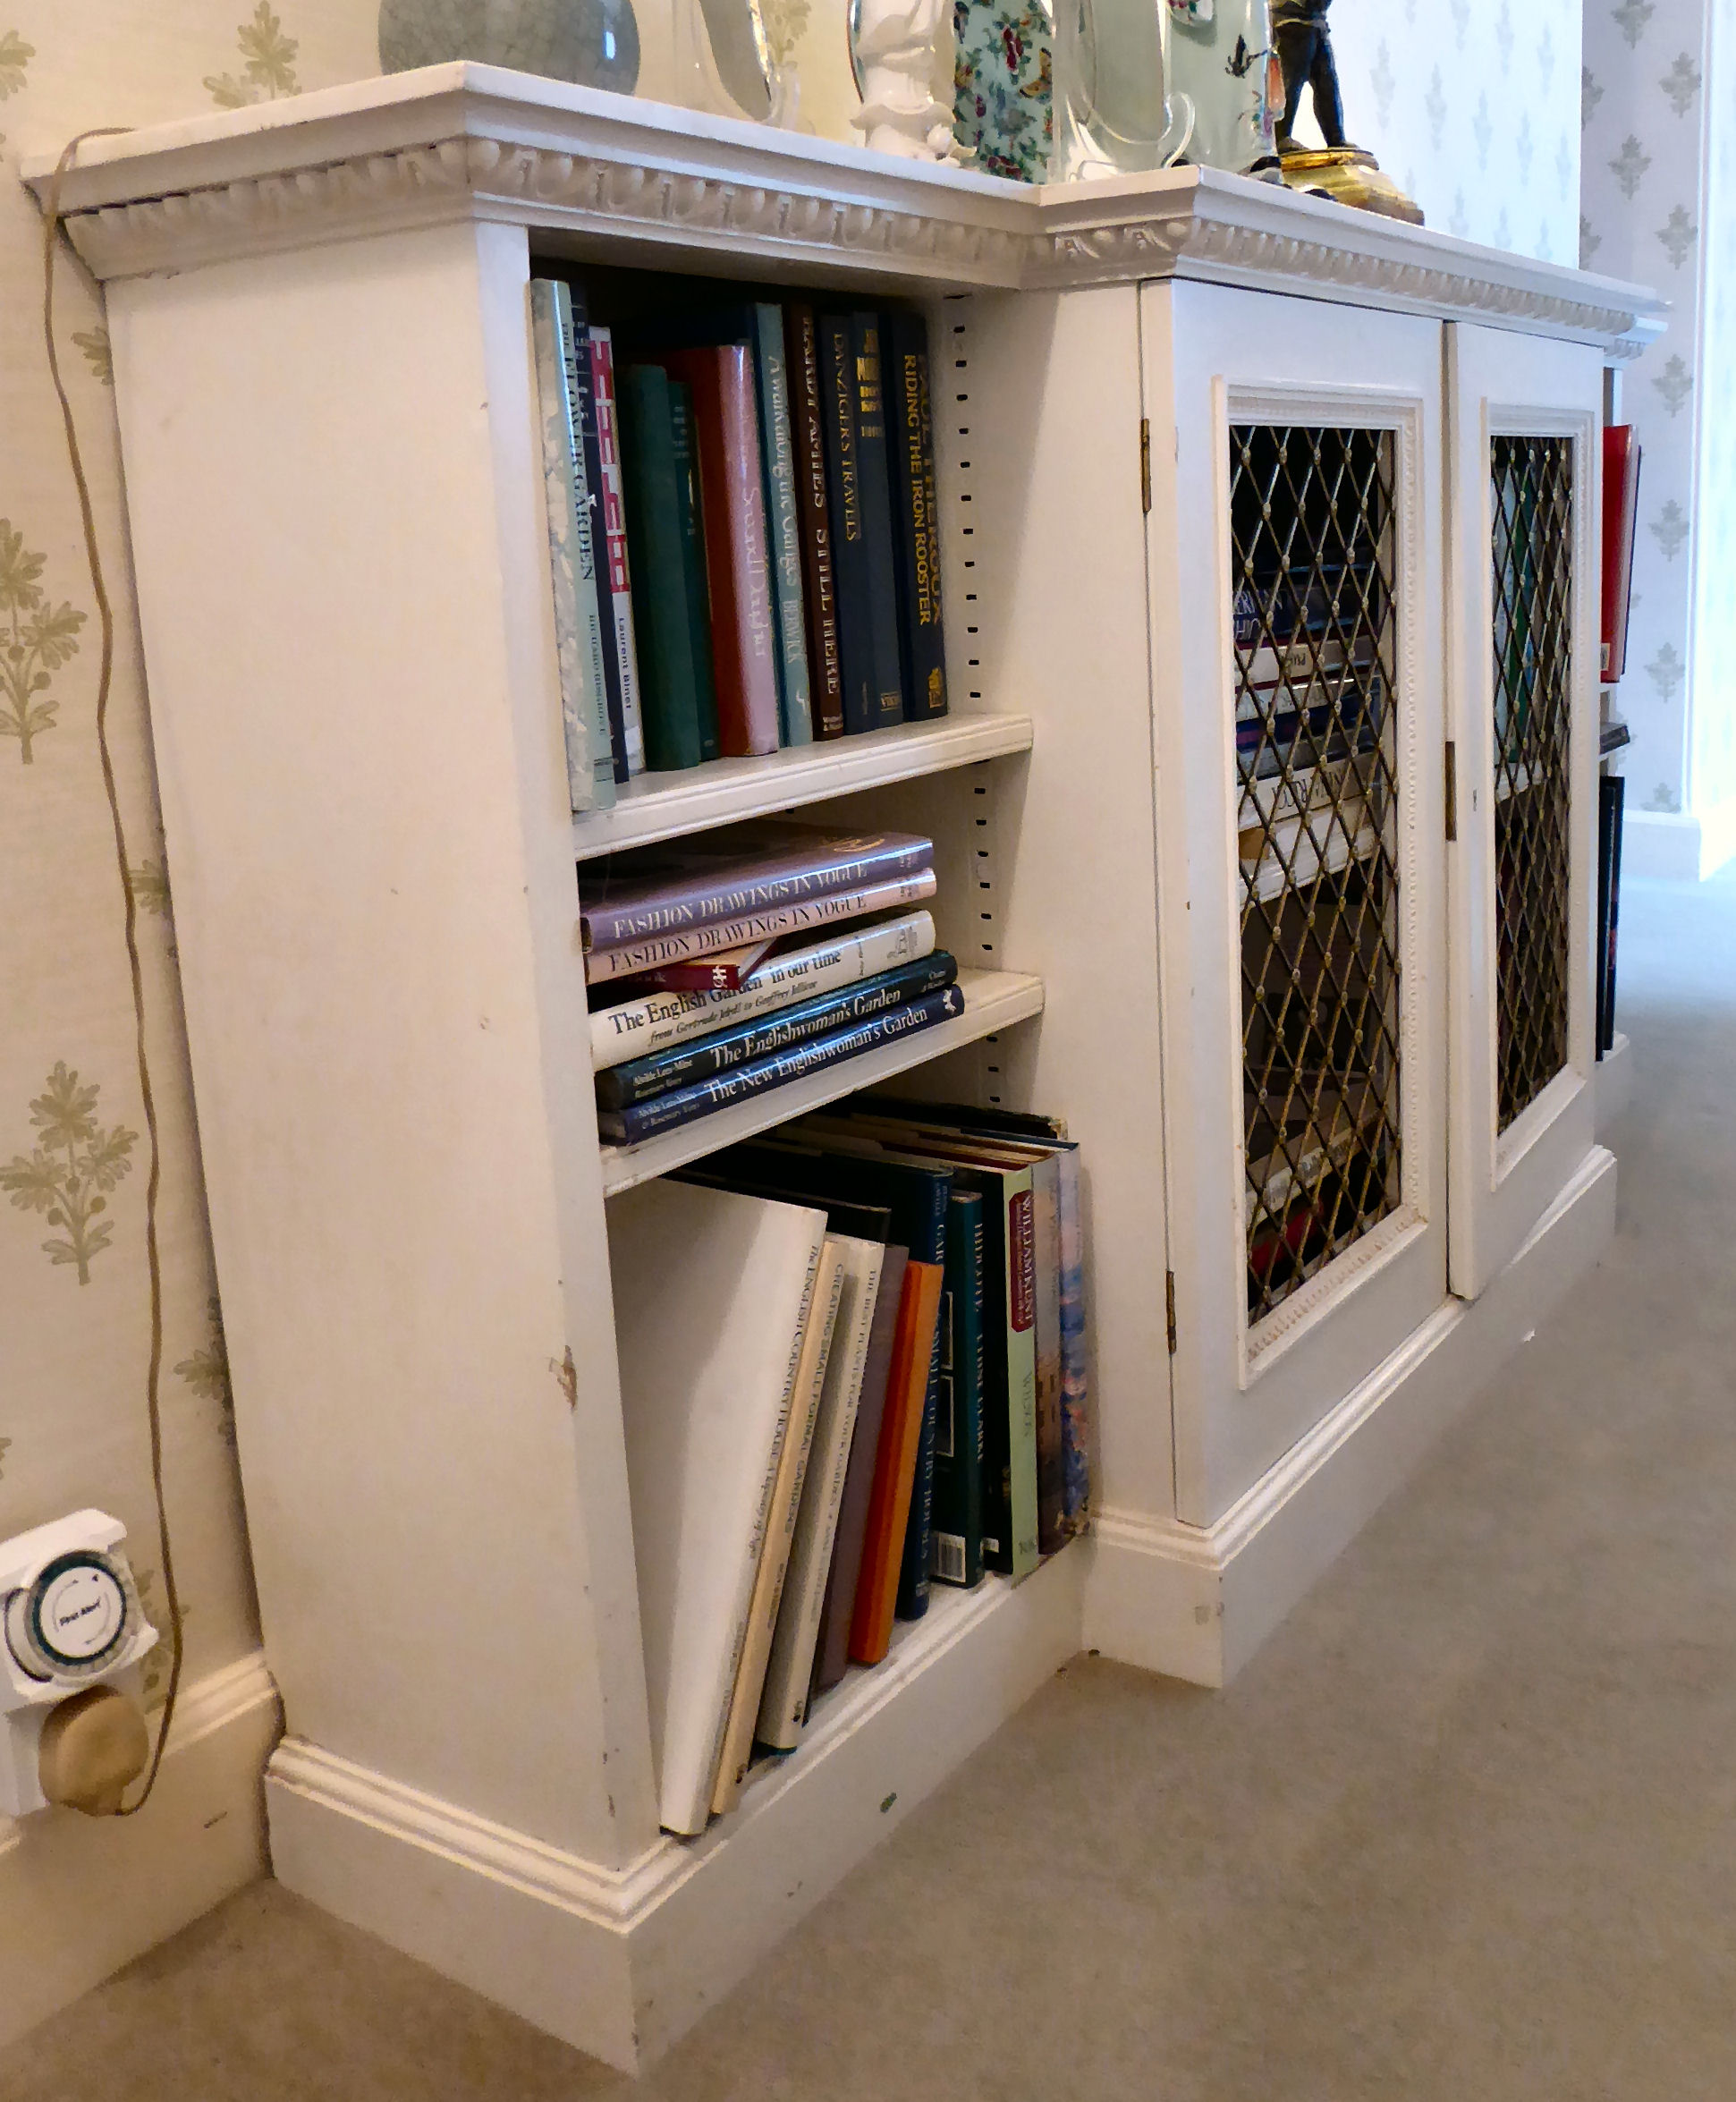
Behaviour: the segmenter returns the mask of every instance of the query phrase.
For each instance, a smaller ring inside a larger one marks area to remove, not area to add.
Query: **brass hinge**
[[[1444,747],[1444,782],[1445,837],[1448,842],[1457,842],[1456,746],[1453,741],[1446,741]]]
[[[1142,419],[1140,424],[1140,468],[1143,513],[1148,514],[1151,508],[1152,497],[1150,437],[1149,420]]]
[[[1169,1353],[1173,1355],[1177,1349],[1176,1285],[1174,1273],[1171,1270],[1165,1273],[1165,1284],[1167,1341]]]

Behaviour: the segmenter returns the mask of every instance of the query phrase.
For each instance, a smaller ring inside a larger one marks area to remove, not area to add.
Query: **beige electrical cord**
[[[163,1341],[162,1284],[157,1227],[160,1164],[157,1122],[147,1051],[144,990],[125,834],[107,735],[107,714],[114,657],[114,617],[106,588],[90,495],[80,449],[72,410],[61,374],[54,332],[55,270],[61,228],[61,182],[86,140],[122,133],[129,127],[105,127],[81,132],[64,147],[50,180],[44,211],[44,327],[48,368],[62,412],[70,465],[77,490],[93,593],[98,611],[101,645],[95,723],[103,780],[110,813],[124,908],[124,933],[134,1008],[137,1063],[149,1148],[146,1202],[145,1243],[149,1287],[150,1337],[147,1391],[152,1479],[157,1514],[161,1565],[170,1627],[172,1662],[160,1724],[140,1795],[114,1813],[128,1817],[141,1809],[151,1794],[167,1743],[179,1688],[183,1653],[182,1623],[165,1496],[160,1383]]]

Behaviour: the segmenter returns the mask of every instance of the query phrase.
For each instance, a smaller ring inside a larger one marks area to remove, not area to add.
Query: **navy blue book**
[[[877,431],[878,509],[873,512],[862,455],[856,352],[851,318],[828,313],[818,318],[825,430],[826,467],[842,678],[844,733],[849,735],[886,726],[902,720],[902,691],[895,675],[889,691],[884,686],[874,598],[876,574],[883,565],[886,589],[892,589],[889,491],[885,478],[883,411],[869,418]],[[883,564],[870,552],[870,511],[886,534]],[[895,604],[889,600],[893,666],[896,655]]]
[[[906,714],[899,630],[899,606],[888,453],[887,356],[880,314],[860,310],[851,317],[856,380],[857,448],[868,578],[868,608],[876,676],[875,690],[880,717],[872,726],[901,722]]]
[[[902,1004],[873,1016],[699,1081],[619,1110],[599,1112],[598,1125],[603,1138],[614,1144],[630,1144],[684,1124],[734,1103],[961,1015],[965,1005],[962,992],[955,984],[917,1001]]]
[[[787,1047],[944,988],[957,979],[957,961],[946,952],[935,952],[860,981],[704,1038],[686,1041],[596,1073],[597,1099],[600,1109],[620,1110],[742,1065],[770,1052]]]
[[[885,316],[887,439],[897,592],[903,712],[908,720],[931,719],[948,713],[942,619],[942,579],[927,322],[919,312],[893,310]]]

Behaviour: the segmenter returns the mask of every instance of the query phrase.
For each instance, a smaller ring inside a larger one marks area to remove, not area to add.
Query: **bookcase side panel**
[[[995,940],[1001,966],[1044,978],[1043,1021],[995,1047],[1004,1100],[1063,1115],[1081,1148],[1086,1183],[1087,1270],[1098,1446],[1093,1496],[1097,1506],[1165,1514],[1173,1510],[1172,1429],[1164,1299],[1166,1246],[1162,1131],[1152,739],[1140,452],[1140,374],[1135,287],[1055,294],[981,295],[937,302],[936,337],[950,345],[938,436],[949,674],[965,705],[1020,709],[1035,718],[1029,760],[981,769],[993,802]]]
[[[610,1656],[598,1625],[631,1582],[631,1561],[598,1559],[587,1486],[622,1479],[619,1414],[592,1408],[578,1454],[567,1344],[581,1381],[614,1394],[613,1334],[572,1334],[545,1081],[545,853],[526,841],[527,759],[520,733],[523,607],[503,585],[502,517],[532,493],[504,490],[489,392],[503,370],[474,228],[463,224],[130,282],[110,294],[125,467],[198,1112],[236,1397],[238,1439],[267,1646],[292,1732],[358,1765],[598,1861],[622,1861],[651,1838],[648,1744],[611,1760]]]

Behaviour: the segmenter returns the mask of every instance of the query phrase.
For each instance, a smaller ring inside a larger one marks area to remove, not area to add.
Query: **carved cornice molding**
[[[1631,356],[1662,329],[1664,306],[1638,289],[1458,242],[1276,189],[1192,170],[1043,191],[833,145],[463,65],[322,95],[104,143],[66,182],[68,230],[97,277],[126,276],[468,216],[507,220],[631,252],[743,255],[884,285],[1046,290],[1178,275],[1570,335]],[[38,165],[27,176],[40,195],[47,174]]]

